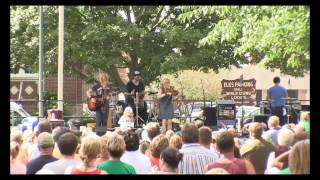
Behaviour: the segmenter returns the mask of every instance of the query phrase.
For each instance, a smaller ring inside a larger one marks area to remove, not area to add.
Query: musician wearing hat
[[[88,106],[89,110],[96,111],[96,129],[102,127],[106,127],[107,125],[107,121],[109,110],[109,104],[112,98],[112,95],[109,81],[109,77],[106,73],[102,72],[99,72],[98,76],[99,82],[87,91],[88,101]],[[99,131],[96,131],[98,135],[99,135]]]
[[[280,121],[280,125],[283,126],[285,123],[286,125],[286,114],[284,110],[285,108],[285,100],[288,96],[287,91],[284,87],[280,85],[280,78],[278,77],[274,77],[273,81],[275,85],[268,89],[267,99],[270,103],[271,110],[271,114],[272,116],[274,115],[279,117]]]
[[[127,83],[126,88],[127,92],[125,92],[126,104],[126,105],[131,107],[133,109],[134,115],[136,118],[137,111],[136,107],[138,107],[138,111],[139,119],[136,125],[137,126],[139,126],[140,123],[145,122],[146,122],[147,116],[147,106],[143,99],[145,95],[145,86],[141,78],[141,73],[138,71],[134,71],[132,80],[131,80]]]

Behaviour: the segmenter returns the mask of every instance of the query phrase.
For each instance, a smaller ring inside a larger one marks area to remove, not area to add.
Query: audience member
[[[61,127],[57,126],[59,127],[54,128],[52,132],[52,135],[55,143],[53,151],[53,157],[58,158],[56,159],[60,159],[61,158],[61,154],[57,144],[60,137],[62,135],[68,132],[71,132],[71,130],[66,127]]]
[[[69,166],[66,171],[65,174],[107,174],[106,172],[97,168],[96,167],[95,162],[97,158],[101,151],[101,148],[100,141],[99,137],[87,136],[82,141],[79,152],[80,152],[80,156],[82,163],[76,166]]]
[[[124,138],[126,146],[126,150],[124,154],[122,156],[120,160],[126,163],[131,165],[135,168],[136,172],[136,174],[150,174],[152,169],[151,163],[148,157],[138,151],[139,145],[139,138],[137,134],[132,130],[130,130],[125,132]]]
[[[28,129],[23,132],[23,142],[21,146],[21,151],[24,151],[24,153],[28,164],[29,159],[28,154],[29,156],[29,150],[31,150],[30,147],[32,147],[34,143],[35,138],[35,134],[32,130]]]
[[[148,141],[151,142],[153,138],[160,134],[161,133],[160,129],[160,125],[158,123],[154,122],[151,122],[147,124],[144,128],[145,129],[142,133],[142,140]]]
[[[267,163],[267,169],[265,173],[268,174],[273,174],[277,173],[277,171],[274,166],[273,168],[273,163],[275,159],[276,158],[282,154],[288,151],[289,151],[294,139],[294,132],[291,130],[286,128],[282,128],[284,129],[281,129],[278,135],[278,138],[277,143],[278,141],[278,146],[276,146],[276,150],[275,152],[271,152],[269,155]],[[283,165],[283,168],[287,168],[288,166],[288,161],[285,161]]]
[[[279,172],[279,174],[310,174],[310,140],[308,139],[304,140],[303,140],[296,143],[290,151],[289,154],[289,167]]]
[[[178,173],[177,170],[178,165],[181,160],[183,155],[180,153],[178,149],[170,147],[168,147],[162,151],[160,155],[159,166],[159,170],[155,173],[158,174],[176,174]]]
[[[211,151],[203,147],[199,144],[199,131],[197,127],[197,126],[190,124],[185,124],[183,127],[181,132],[182,136],[183,145],[180,151],[183,155],[182,161],[180,161],[178,168],[178,173],[181,174],[204,174],[205,172],[206,165],[218,159],[218,155],[213,151]]]
[[[18,161],[17,162],[17,157],[19,153],[20,149],[20,147],[19,143],[15,141],[11,141],[10,146],[10,174],[26,174],[26,166],[22,163]]]
[[[75,166],[80,164],[82,162],[74,158],[75,152],[79,142],[77,137],[71,132],[69,132],[62,135],[61,135],[58,141],[58,147],[60,151],[61,155],[61,158],[58,160],[44,165],[42,169],[47,169],[51,171],[55,174],[64,174],[67,167],[70,166]]]
[[[170,129],[166,131],[165,135],[168,140],[169,142],[170,140],[170,138],[175,134],[173,130]]]
[[[146,152],[146,156],[150,159],[153,170],[155,171],[159,170],[159,163],[160,155],[163,150],[169,146],[169,142],[167,138],[162,134],[157,135],[159,136],[154,137],[150,144],[149,151]]]
[[[231,174],[229,172],[222,168],[214,168],[206,172],[206,174]]]
[[[34,159],[27,164],[27,174],[34,174],[38,171],[46,164],[58,160],[52,156],[54,145],[54,141],[50,133],[46,132],[44,132],[38,135],[38,147],[40,152],[40,156]]]
[[[149,141],[142,141],[139,146],[139,150],[142,154],[146,155],[146,151],[149,149],[150,143]]]
[[[182,137],[176,134],[172,136],[169,141],[169,146],[175,148],[179,150],[181,149],[183,143],[182,141]]]
[[[212,163],[208,164],[207,169],[209,170],[217,168],[221,168],[224,169],[231,174],[255,174],[255,171],[253,166],[251,162],[250,161],[237,158],[235,158],[234,153],[235,143],[233,134],[227,131],[223,132],[218,135],[216,143],[218,151],[220,152],[220,158]]]
[[[195,121],[195,125],[196,125],[198,129],[204,126],[204,124],[202,120],[199,119]]]
[[[37,140],[38,135],[42,133],[43,132],[47,132],[51,134],[52,132],[52,128],[50,122],[46,121],[40,121],[36,129],[35,135],[36,137],[36,142]],[[36,158],[40,156],[40,151],[39,151],[37,143],[36,143],[32,145],[30,153],[28,157],[29,157],[29,161],[31,161],[31,160]]]
[[[304,128],[305,132],[309,133],[310,135],[310,113],[309,111],[305,111],[301,113],[300,122],[299,121],[298,125]]]
[[[28,157],[27,153],[25,149],[23,149],[23,144],[24,140],[23,139],[23,135],[21,131],[19,130],[13,130],[11,134],[10,135],[10,140],[18,143],[19,145],[19,152],[16,158],[16,162],[17,161],[24,164],[25,166],[28,162]]]
[[[100,141],[101,151],[97,158],[95,162],[95,165],[102,163],[108,160],[109,160],[109,153],[107,149],[108,149],[107,146],[108,140],[108,136],[104,135],[100,137]]]
[[[235,144],[234,150],[234,154],[235,158],[241,158],[240,152],[241,144],[238,133],[236,132],[235,128],[228,128],[227,131],[230,132],[233,137]]]
[[[250,139],[248,142],[241,147],[240,152],[241,156],[245,159],[249,160],[253,165],[255,169],[257,174],[262,174],[264,173],[267,166],[267,160],[270,153],[270,152],[275,151],[275,147],[270,143],[265,140],[261,137],[263,130],[263,126],[260,124],[262,123],[254,122],[249,126]]]
[[[268,121],[268,126],[269,130],[263,133],[262,137],[271,143],[275,146],[279,145],[278,144],[278,135],[281,129],[281,127],[279,125],[280,122],[279,117],[275,116],[271,116]]]
[[[125,151],[126,145],[123,137],[120,135],[116,133],[112,133],[108,138],[107,149],[109,153],[109,160],[102,163],[101,164],[97,164],[96,167],[107,172],[109,173],[107,174],[136,174],[135,168],[133,166],[123,162],[120,159],[123,154]]]
[[[208,127],[202,127],[200,128],[199,129],[199,141],[200,145],[208,149],[210,149],[210,146],[212,142],[212,132],[210,128]]]

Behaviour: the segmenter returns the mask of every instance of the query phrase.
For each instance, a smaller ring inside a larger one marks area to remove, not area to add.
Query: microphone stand
[[[139,109],[138,105],[139,107],[139,93],[137,92],[135,92],[135,99],[136,113],[136,124],[138,128],[139,126],[139,117],[140,119],[144,124],[146,122],[140,117],[138,113],[139,112],[138,108]]]

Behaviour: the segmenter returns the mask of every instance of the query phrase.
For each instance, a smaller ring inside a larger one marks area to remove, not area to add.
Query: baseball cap
[[[140,76],[141,75],[139,71],[134,71],[134,76]]]
[[[52,135],[50,133],[46,132],[43,132],[39,134],[38,137],[38,146],[41,147],[45,147],[43,148],[47,147],[52,146],[54,145],[54,141]]]
[[[124,111],[124,112],[128,112],[132,113],[133,111],[131,107],[126,107]]]

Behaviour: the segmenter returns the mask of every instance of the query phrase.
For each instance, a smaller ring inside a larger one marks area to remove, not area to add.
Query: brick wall
[[[36,112],[38,112],[38,95],[39,97],[38,88],[38,80],[37,76],[30,78],[26,75],[22,76],[16,77],[11,77],[10,84],[10,100],[22,105],[25,110],[32,115]],[[68,111],[73,115],[77,116],[82,115],[82,104],[84,91],[83,90],[83,81],[79,78],[75,76],[64,76],[64,101],[69,104]],[[57,76],[50,76],[44,78],[44,91],[55,92],[57,93],[58,84],[57,83]],[[18,98],[21,80],[23,81],[21,94],[21,98],[19,101]]]
[[[65,76],[63,80],[64,87],[63,88],[63,95],[64,101],[68,103],[77,104],[82,103],[82,97],[83,91],[82,87],[83,83],[81,79],[75,76]],[[57,80],[57,76],[51,76],[45,78],[44,86],[44,90],[46,91],[55,92],[57,93],[58,87]]]

